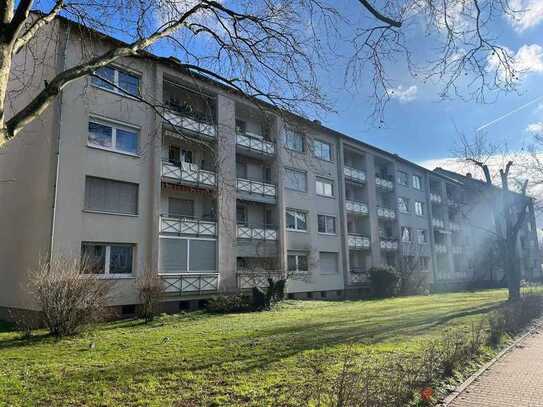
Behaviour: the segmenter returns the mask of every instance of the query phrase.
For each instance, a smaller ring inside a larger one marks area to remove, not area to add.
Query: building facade
[[[112,306],[137,304],[136,277],[147,271],[159,273],[164,284],[164,307],[173,310],[186,303],[220,293],[231,293],[268,283],[266,279],[288,274],[287,293],[300,298],[339,298],[363,296],[367,287],[365,273],[371,266],[387,264],[401,268],[402,258],[418,258],[420,278],[437,287],[449,288],[473,281],[476,271],[465,255],[474,235],[472,221],[458,215],[456,198],[472,187],[464,177],[441,170],[429,171],[414,163],[303,118],[255,104],[230,89],[180,69],[176,60],[151,57],[124,59],[68,86],[45,113],[4,149],[0,157],[0,174],[7,182],[0,183],[0,308],[34,308],[34,301],[25,288],[26,277],[40,258],[59,255],[92,258],[92,272],[115,281]],[[26,91],[11,102],[15,109],[24,105],[48,78],[81,61],[81,48],[74,25],[61,19],[51,27],[51,41],[40,47],[44,64],[20,54],[13,69],[34,74],[28,77],[14,76],[13,89],[24,83]],[[534,211],[530,202],[530,215],[519,240],[524,274],[536,279],[540,272]],[[96,44],[97,52],[106,50],[109,39]],[[484,275],[480,279],[498,281],[504,276]],[[489,202],[475,209],[488,214]],[[158,101],[153,109],[141,99]]]

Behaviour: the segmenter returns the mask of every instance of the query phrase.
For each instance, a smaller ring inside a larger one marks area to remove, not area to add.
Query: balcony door
[[[170,216],[178,218],[194,218],[194,202],[193,200],[174,198],[168,198],[168,211]]]

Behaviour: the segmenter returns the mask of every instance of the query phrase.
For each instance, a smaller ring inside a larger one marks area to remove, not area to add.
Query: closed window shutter
[[[212,272],[216,270],[216,241],[200,240],[190,240],[190,272]]]
[[[160,239],[160,273],[178,273],[187,272],[187,240],[183,239]]]
[[[321,273],[337,273],[338,271],[337,257],[337,253],[327,252],[321,252],[320,255],[320,267]]]
[[[137,215],[138,209],[138,185],[131,183],[110,180],[92,177],[86,177],[85,202],[85,209],[107,212],[129,214]]]
[[[176,217],[194,217],[194,202],[193,200],[173,198],[169,198],[168,202],[169,210],[169,215]]]

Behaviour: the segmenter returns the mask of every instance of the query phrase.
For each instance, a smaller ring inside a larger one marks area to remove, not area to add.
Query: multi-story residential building
[[[455,205],[474,184],[470,179],[442,170],[430,171],[404,159],[306,119],[249,100],[233,90],[180,68],[176,60],[152,56],[122,59],[96,73],[109,83],[91,75],[68,86],[51,106],[0,154],[0,187],[0,308],[33,308],[35,304],[24,283],[40,256],[84,256],[93,259],[93,272],[116,282],[111,305],[128,306],[138,303],[136,277],[147,270],[158,273],[164,283],[164,308],[171,310],[218,293],[230,293],[267,283],[267,278],[288,274],[287,292],[290,296],[306,298],[339,298],[363,295],[366,289],[365,271],[373,265],[398,265],[402,256],[420,256],[422,275],[437,288],[471,282],[475,273],[465,253],[474,235],[467,222],[456,218]],[[17,57],[13,87],[24,81],[27,91],[11,102],[14,109],[24,105],[47,79],[77,62],[80,54],[77,26],[58,18],[48,42],[39,48],[43,58],[26,58],[23,51]],[[530,203],[530,216],[519,240],[525,276],[538,277],[540,272],[534,212]],[[140,98],[161,102],[151,109]],[[487,275],[483,279],[500,280],[501,276]],[[108,48],[108,38],[96,48]]]

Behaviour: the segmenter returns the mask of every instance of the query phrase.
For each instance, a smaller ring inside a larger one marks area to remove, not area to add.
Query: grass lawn
[[[109,323],[75,337],[57,341],[46,336],[37,336],[29,340],[22,340],[5,325],[0,327],[0,406],[75,405],[109,406],[156,405],[199,406],[207,405],[226,406],[239,405],[262,406],[271,405],[279,398],[281,405],[299,406],[286,389],[311,378],[298,361],[301,354],[325,348],[332,352],[342,350],[350,343],[382,352],[400,347],[414,351],[421,341],[437,335],[449,327],[469,324],[506,300],[506,290],[490,290],[471,293],[457,293],[373,301],[328,302],[318,301],[287,301],[276,310],[269,312],[226,315],[210,315],[200,312],[163,317],[147,326],[136,320]]]

